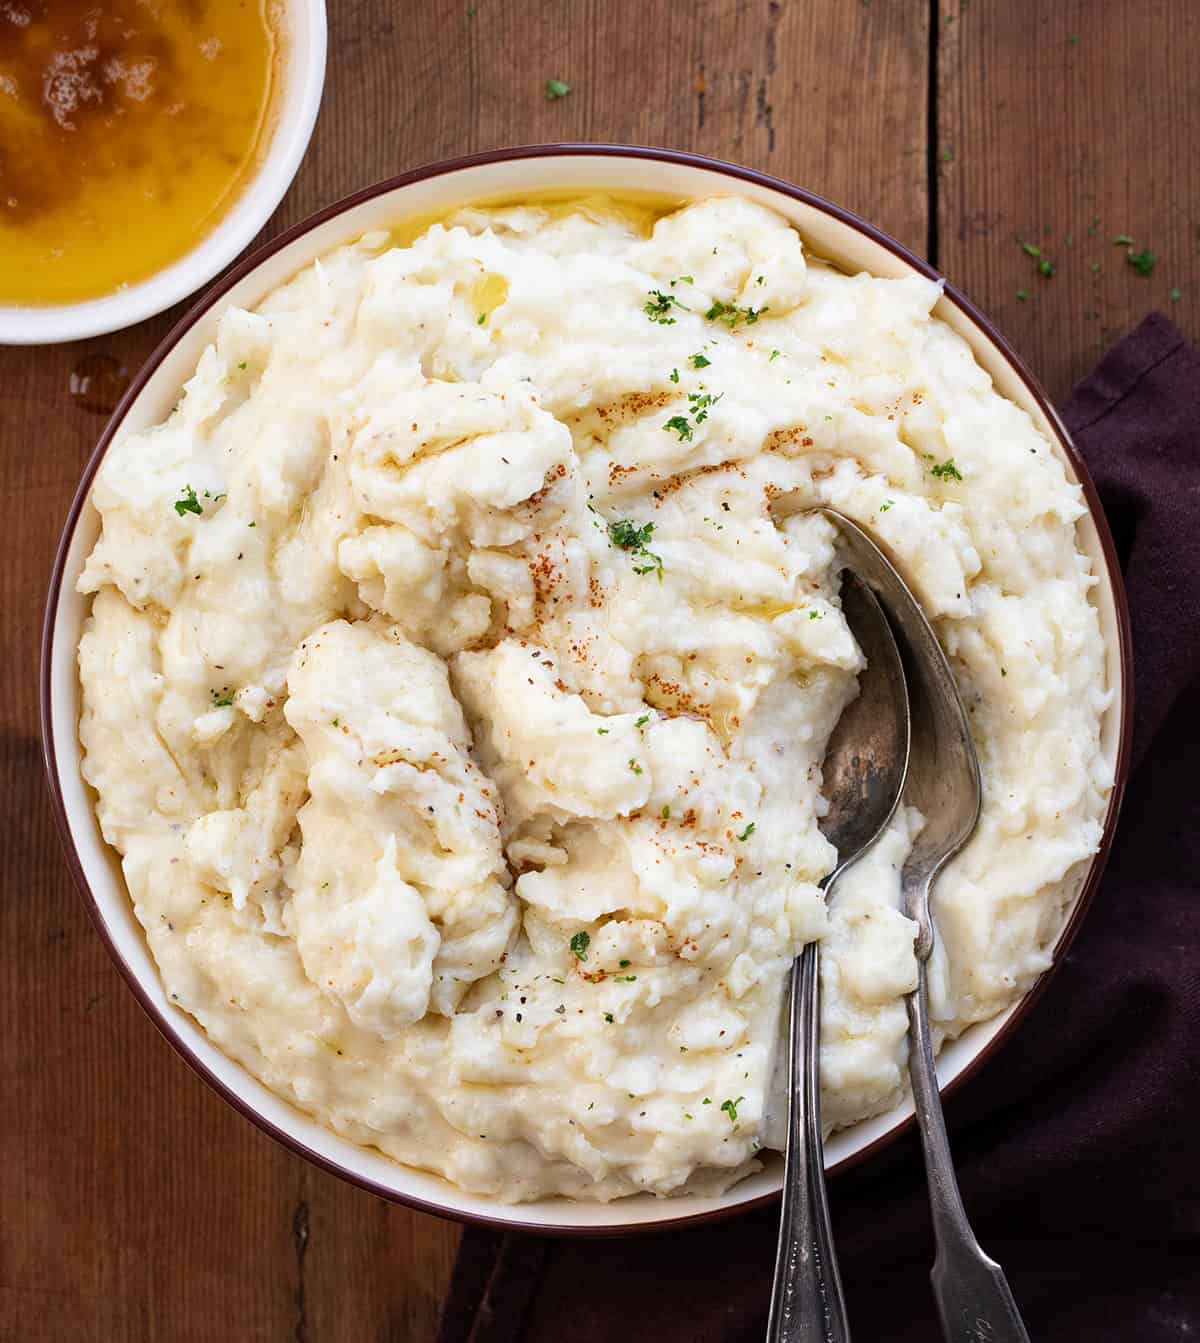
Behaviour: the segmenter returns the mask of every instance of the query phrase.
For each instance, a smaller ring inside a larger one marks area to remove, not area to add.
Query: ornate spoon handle
[[[820,987],[817,943],[808,943],[792,968],[789,1008],[788,1086],[789,1110],[781,1228],[767,1332],[767,1343],[849,1343],[850,1337],[832,1235],[824,1175],[819,1080]]]
[[[950,1343],[1029,1343],[1029,1338],[1001,1267],[982,1251],[968,1222],[956,1181],[935,1073],[928,1016],[927,961],[918,960],[918,987],[908,998],[910,1074],[925,1163],[937,1250],[931,1279],[945,1339]]]

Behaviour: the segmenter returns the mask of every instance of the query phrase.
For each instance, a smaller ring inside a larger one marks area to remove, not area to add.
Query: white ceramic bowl
[[[248,246],[274,211],[295,176],[309,142],[321,100],[326,60],[326,10],[324,0],[283,0],[278,6],[279,89],[272,97],[268,146],[253,174],[221,221],[190,252],[154,275],[103,297],[68,304],[48,305],[0,305],[0,345],[41,345],[85,338],[121,329],[161,312],[201,288]]]
[[[711,1218],[774,1197],[780,1187],[781,1159],[769,1154],[766,1167],[719,1198],[687,1196],[662,1201],[646,1194],[604,1205],[555,1199],[512,1206],[467,1193],[428,1173],[412,1170],[337,1136],[279,1098],[213,1046],[192,1018],[169,1006],[113,854],[100,838],[90,791],[80,776],[79,703],[76,651],[89,602],[75,593],[75,581],[98,533],[98,518],[88,498],[92,479],[109,443],[164,419],[229,305],[252,306],[314,258],[363,232],[499,194],[512,198],[530,190],[652,190],[682,197],[737,193],[771,206],[793,222],[811,249],[844,267],[885,276],[935,275],[929,267],[870,226],[819,198],[749,170],[668,151],[579,145],[506,150],[424,168],[357,194],[298,225],[236,268],[186,316],[152,356],[115,414],[88,466],[67,522],[51,583],[43,641],[42,706],[45,753],[61,832],[74,875],[111,953],[145,1008],[173,1045],[223,1096],[261,1127],[310,1159],[381,1196],[454,1217],[547,1231],[609,1233]],[[963,297],[948,286],[937,311],[969,344],[1001,392],[1026,409],[1084,488],[1092,513],[1079,524],[1079,538],[1100,579],[1093,592],[1108,650],[1107,676],[1116,693],[1103,725],[1103,749],[1117,777],[1099,855],[1071,877],[1071,911],[1055,954],[1061,958],[1100,875],[1109,848],[1127,769],[1132,701],[1129,619],[1114,547],[1092,486],[1060,420],[1010,348]],[[994,1020],[973,1027],[944,1049],[937,1066],[943,1087],[975,1069],[1028,1008],[1032,994]],[[913,1107],[908,1103],[834,1135],[825,1150],[831,1168],[861,1159],[908,1125]]]

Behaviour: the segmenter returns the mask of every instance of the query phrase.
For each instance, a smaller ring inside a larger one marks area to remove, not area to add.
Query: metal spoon
[[[929,1025],[927,963],[935,941],[929,894],[944,865],[970,839],[980,815],[982,792],[978,760],[967,717],[954,677],[934,632],[906,584],[872,538],[854,522],[829,510],[822,510],[838,527],[853,564],[882,602],[896,632],[907,674],[912,716],[912,750],[903,799],[922,813],[926,820],[901,874],[904,909],[919,926],[915,946],[919,983],[908,999],[910,1076],[926,1168],[937,1250],[931,1280],[945,1338],[953,1343],[1029,1343],[1027,1333],[1001,1266],[983,1252],[969,1225],[955,1177],[937,1083]]]
[[[824,1175],[819,1082],[820,987],[817,942],[807,944],[791,970],[789,1011],[788,1087],[789,1109],[780,1233],[767,1334],[768,1343],[848,1343],[849,1333],[833,1243]],[[904,782],[909,750],[909,715],[903,667],[887,619],[868,587],[848,569],[843,574],[841,596],[843,613],[868,663],[859,680],[859,694],[844,711],[830,739],[823,764],[823,791],[830,807],[819,828],[838,853],[837,866],[822,883],[826,896],[839,876],[874,843],[894,813]]]

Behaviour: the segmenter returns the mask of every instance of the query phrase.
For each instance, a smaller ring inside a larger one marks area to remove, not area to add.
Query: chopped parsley
[[[331,724],[334,728],[338,728],[340,725],[340,719],[336,717],[331,720]]]
[[[887,512],[892,506],[894,501],[889,499],[880,505],[879,512]]]
[[[661,813],[662,818],[665,820],[670,818],[670,808],[669,804],[664,804]]]
[[[934,465],[930,468],[932,474],[937,478],[942,479],[962,481],[964,478],[956,466],[953,458],[949,458],[945,462]]]
[[[606,1023],[611,1024],[615,1021],[612,1012],[604,1012],[604,1019]]]
[[[1019,301],[1025,301],[1028,297],[1028,291],[1022,288],[1016,290],[1016,296]]]
[[[639,527],[629,519],[617,519],[608,524],[608,534],[611,544],[621,549],[635,551],[644,549],[651,538],[654,530],[654,522],[648,522]]]
[[[738,840],[743,842],[749,839],[751,835],[755,832],[756,826],[754,822],[750,822],[741,833],[736,836]]]
[[[739,308],[735,305],[726,304],[716,299],[705,314],[706,320],[721,322],[732,331],[742,322],[748,325],[754,325],[764,313],[769,312],[769,305],[758,309],[753,307]]]
[[[639,729],[641,728],[650,721],[650,714],[645,714],[636,719],[634,726]]]
[[[689,356],[689,361],[693,369],[698,370],[710,366],[711,361],[701,353],[695,353]]]
[[[684,415],[673,415],[663,425],[664,432],[675,432],[681,441],[691,441],[693,436],[692,425]]]
[[[580,930],[571,937],[569,945],[571,951],[580,962],[586,960],[590,942],[590,934],[584,930]]]
[[[232,706],[234,701],[232,692],[226,687],[224,691],[220,694],[215,690],[211,691],[214,708],[228,707]]]
[[[816,609],[810,609],[809,616],[810,621],[823,618],[823,613]]]
[[[694,277],[690,275],[682,275],[669,282],[672,288],[677,284],[680,283],[694,284]]]
[[[720,1107],[721,1111],[727,1113],[730,1119],[731,1123],[736,1123],[738,1116],[737,1106],[745,1099],[742,1095],[733,1100],[727,1099],[723,1101]]]
[[[1038,267],[1039,273],[1048,278],[1053,276],[1056,268],[1054,263],[1048,259],[1044,258],[1038,262]]]
[[[647,300],[643,307],[643,312],[651,321],[661,324],[674,324],[676,320],[671,314],[673,308],[678,308],[684,311],[690,311],[673,295],[657,290],[653,290],[649,292]]]
[[[245,371],[247,368],[247,361],[243,361],[245,360],[239,362],[237,366],[240,371]]]
[[[1156,255],[1147,248],[1137,252],[1130,251],[1127,255],[1127,261],[1141,277],[1149,277],[1153,272],[1157,259]]]
[[[631,965],[631,961],[628,959],[621,959],[619,962],[619,968],[626,968]]]
[[[661,558],[646,548],[653,534],[654,522],[648,522],[639,527],[629,519],[618,519],[609,523],[607,531],[610,543],[620,549],[630,551],[635,562],[633,566],[634,573],[640,575],[656,571],[662,582],[663,566]]]
[[[1181,290],[1177,287],[1173,287],[1169,292],[1169,301],[1174,302],[1178,302],[1181,298]]]
[[[636,982],[637,976],[631,975],[626,976],[614,976],[614,983],[631,983]]]
[[[781,352],[777,349],[772,349],[769,355],[768,362],[772,362],[780,356]]]
[[[1024,252],[1029,256],[1035,259],[1041,257],[1041,248],[1034,244],[1024,241],[1021,245]]]
[[[629,767],[635,774],[640,775],[643,773],[643,769],[637,761],[636,758],[630,758],[628,763]]]
[[[709,409],[715,406],[723,397],[723,393],[715,396],[704,392],[689,393],[689,411],[697,425],[707,419]]]
[[[1121,234],[1113,239],[1113,245],[1118,246],[1134,246],[1134,239],[1129,235],[1125,234]]]
[[[949,146],[943,146],[940,157],[942,161],[948,163],[953,161],[954,157],[953,149]]]
[[[571,91],[571,85],[559,79],[550,78],[546,80],[545,89],[546,100],[555,100],[567,96]]]
[[[678,384],[680,379],[678,368],[673,368],[669,375],[669,379],[673,384]]]
[[[488,315],[486,312],[479,312],[477,319],[477,325],[481,326],[486,323]]]
[[[597,729],[597,735],[609,735],[610,729],[603,727]]]
[[[203,511],[195,490],[189,485],[185,485],[183,493],[180,499],[175,501],[173,506],[177,514],[181,517],[188,513],[193,513],[197,515],[202,515]]]

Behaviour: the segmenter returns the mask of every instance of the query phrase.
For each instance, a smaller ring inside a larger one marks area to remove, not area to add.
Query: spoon
[[[968,1221],[957,1184],[939,1094],[930,1035],[927,966],[935,938],[929,893],[944,866],[968,841],[979,819],[982,795],[979,764],[966,713],[949,664],[932,629],[908,587],[872,538],[849,518],[822,509],[839,528],[846,553],[887,610],[901,648],[911,700],[912,748],[903,800],[920,811],[926,821],[901,872],[903,907],[918,928],[915,944],[918,969],[917,989],[907,997],[909,1024],[909,1070],[928,1181],[937,1252],[931,1278],[944,1337],[952,1343],[1029,1343],[1028,1336],[1002,1268],[981,1249]]]
[[[789,1001],[788,1121],[780,1234],[767,1332],[768,1343],[847,1343],[850,1337],[834,1249],[824,1175],[819,1082],[820,986],[817,942],[809,942],[792,966]],[[888,621],[868,587],[849,568],[842,573],[841,610],[866,659],[857,697],[846,707],[830,737],[823,764],[823,791],[829,806],[819,828],[837,852],[837,864],[821,885],[827,896],[839,876],[871,847],[891,819],[903,788],[909,752],[909,719],[904,670]]]

